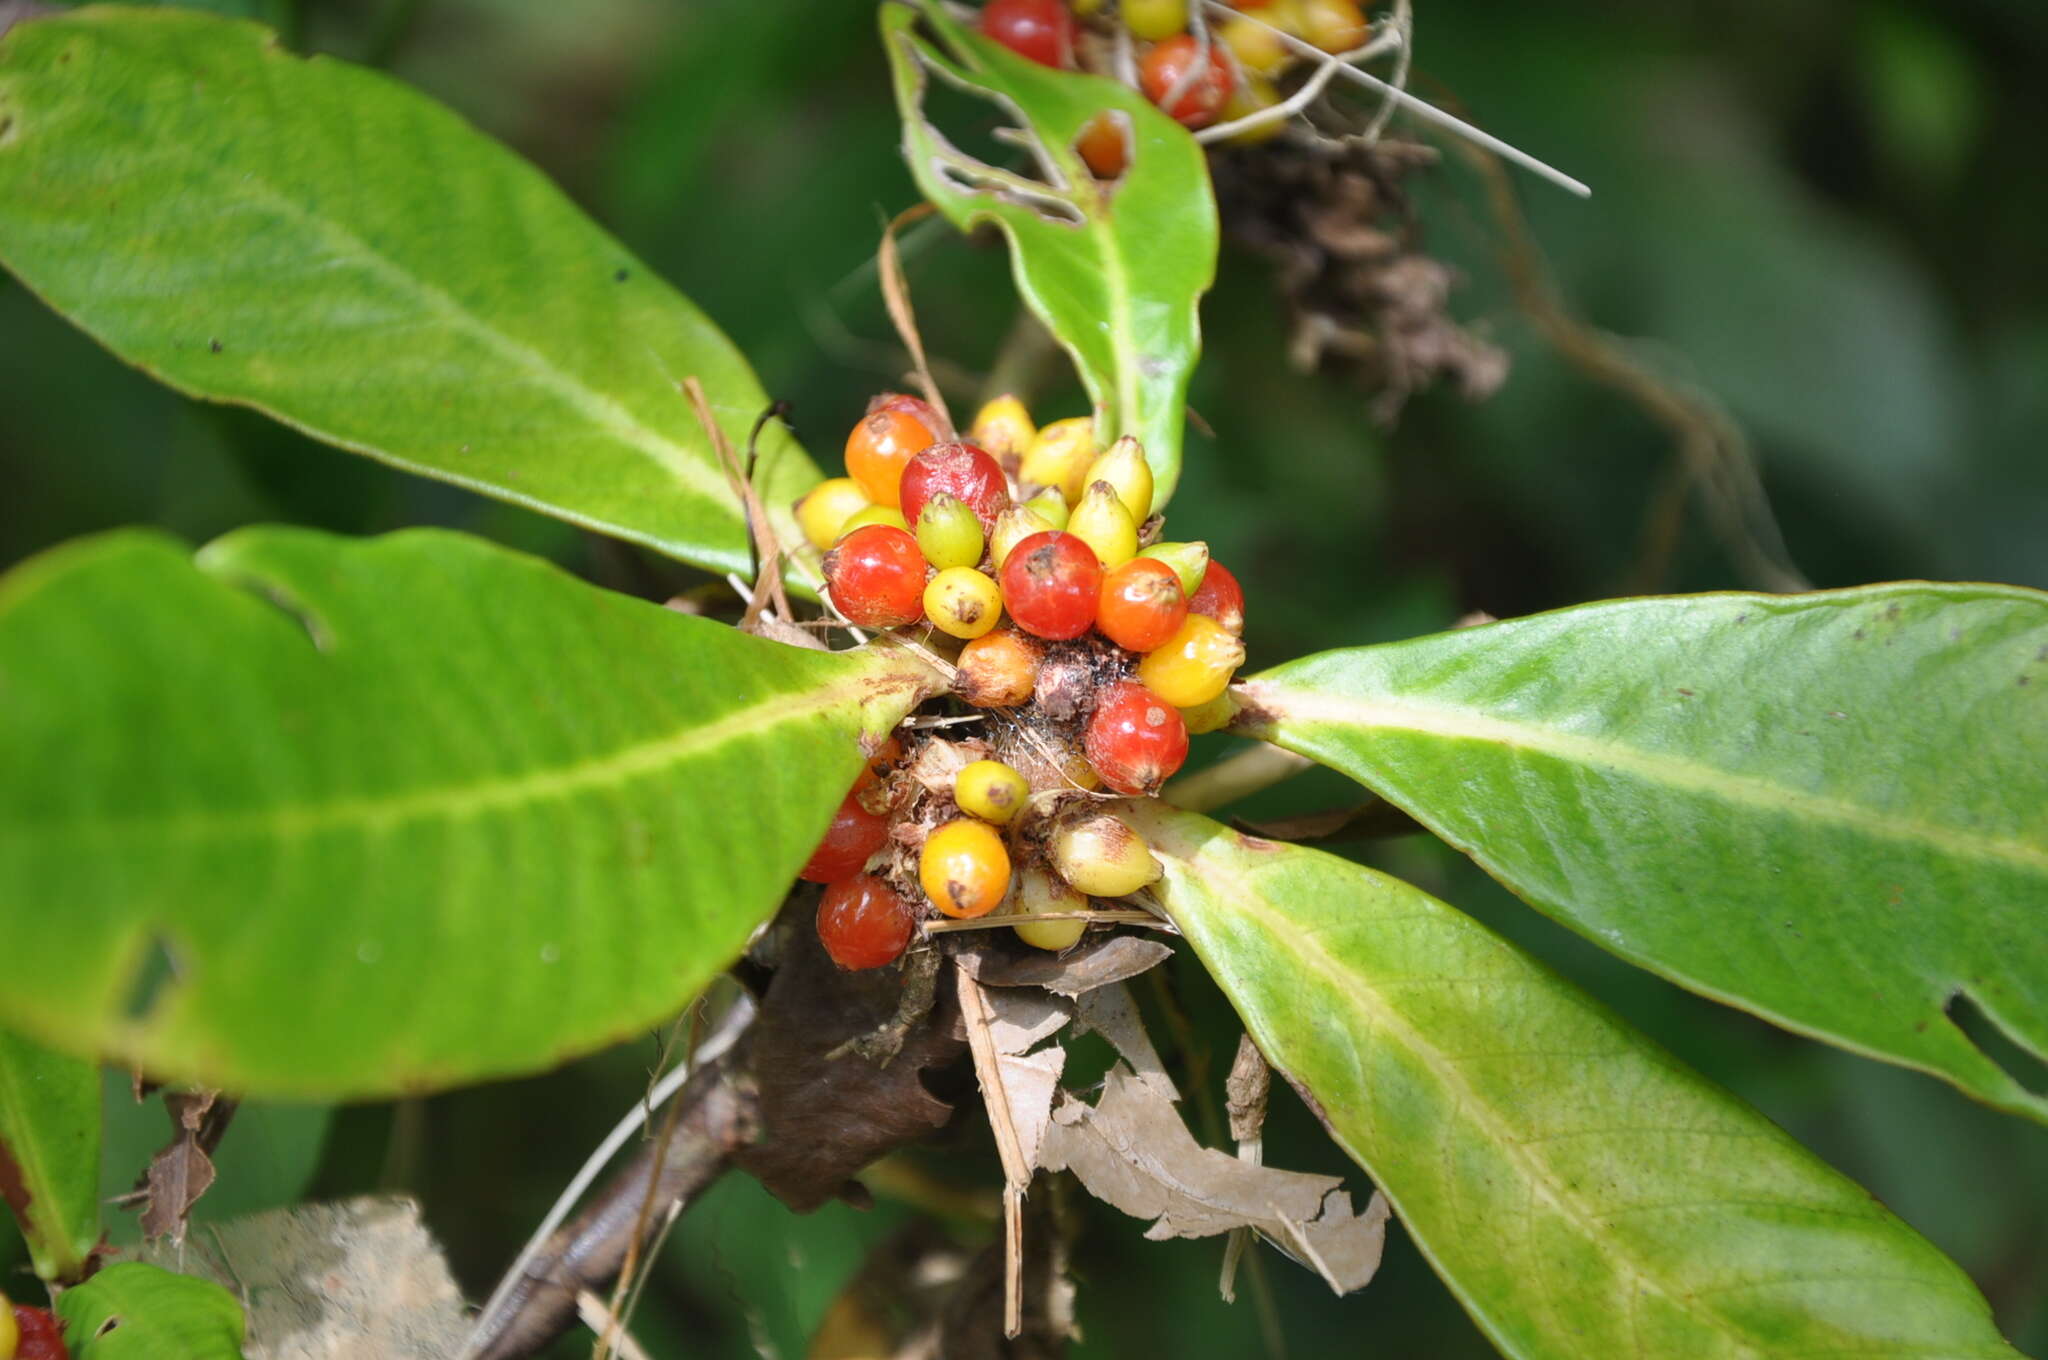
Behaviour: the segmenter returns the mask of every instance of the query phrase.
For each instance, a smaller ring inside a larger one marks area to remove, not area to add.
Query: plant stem
[[[1187,812],[1205,812],[1224,806],[1275,785],[1311,767],[1310,759],[1262,742],[1208,768],[1170,782],[1161,793],[1162,800]]]

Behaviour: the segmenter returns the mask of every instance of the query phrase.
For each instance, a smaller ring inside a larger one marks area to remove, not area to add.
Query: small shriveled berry
[[[1088,487],[1099,481],[1108,483],[1129,512],[1134,523],[1141,526],[1150,515],[1154,493],[1154,478],[1140,442],[1131,436],[1122,436],[1095,460],[1085,475]]]
[[[1094,623],[1103,572],[1101,563],[1087,543],[1069,532],[1049,531],[1026,538],[1014,547],[1001,570],[1002,598],[1012,618],[1022,629],[1044,639],[1063,640],[1083,636]]]
[[[870,811],[861,801],[862,784],[857,783],[838,808],[824,837],[798,876],[805,881],[820,883],[839,882],[858,874],[871,856],[883,846],[888,836],[888,820]]]
[[[992,631],[1001,618],[1002,597],[994,580],[973,567],[951,567],[939,572],[925,587],[922,600],[924,613],[937,628],[951,636],[964,639],[978,638]]]
[[[1184,594],[1191,598],[1200,587],[1210,560],[1208,547],[1203,541],[1188,542],[1160,542],[1141,550],[1139,557],[1160,561],[1174,570],[1180,581]]]
[[[1129,135],[1128,117],[1120,112],[1106,109],[1093,116],[1076,137],[1074,149],[1095,178],[1106,181],[1118,179],[1127,167],[1129,158]]]
[[[1055,421],[1041,428],[1020,464],[1019,477],[1024,484],[1054,488],[1069,506],[1078,502],[1085,488],[1086,470],[1099,453],[1092,417],[1075,417]]]
[[[1176,709],[1192,708],[1207,703],[1223,692],[1245,655],[1242,641],[1206,616],[1190,613],[1170,641],[1143,656],[1136,669],[1137,680]]]
[[[1017,544],[1029,537],[1058,527],[1029,506],[1012,506],[999,516],[989,538],[989,553],[992,564],[999,570]],[[1062,504],[1063,518],[1065,508]]]
[[[795,512],[798,524],[811,544],[821,550],[829,549],[840,537],[849,518],[868,507],[870,502],[866,492],[850,477],[826,479],[796,503]]]
[[[1011,902],[1012,914],[1035,918],[1050,913],[1072,913],[1088,910],[1088,899],[1063,880],[1035,866],[1026,866],[1019,871]],[[1053,952],[1064,952],[1080,940],[1089,925],[1085,920],[1023,920],[1012,926],[1018,937],[1031,946]]]
[[[1116,566],[1134,557],[1138,546],[1138,526],[1113,486],[1105,481],[1096,481],[1090,485],[1072,512],[1065,532],[1085,542],[1105,568]]]
[[[1244,596],[1242,588],[1234,574],[1220,564],[1212,561],[1203,576],[1200,586],[1190,595],[1189,606],[1191,613],[1211,618],[1233,635],[1241,635],[1244,627]]]
[[[857,627],[884,628],[910,624],[921,617],[927,566],[915,540],[905,529],[872,524],[846,534],[824,560],[829,592],[834,605]]]
[[[983,759],[969,763],[956,773],[954,784],[954,799],[961,810],[996,825],[1007,825],[1028,802],[1030,789],[1023,777],[1012,767],[999,761]]]
[[[1235,84],[1235,73],[1221,43],[1212,43],[1204,63],[1197,38],[1183,34],[1158,43],[1145,57],[1140,69],[1140,84],[1147,98],[1185,126],[1196,129],[1213,122],[1227,102]],[[1169,109],[1164,103],[1189,70],[1197,72]]]
[[[841,969],[862,970],[885,966],[901,956],[915,931],[915,915],[909,903],[880,877],[861,875],[828,887],[820,903],[817,919],[818,936],[828,954]]]
[[[859,484],[873,503],[893,509],[900,505],[900,481],[906,465],[916,455],[936,441],[936,429],[904,410],[883,406],[863,418],[850,433],[845,447],[845,463],[849,476]]]
[[[1188,752],[1188,733],[1177,710],[1137,682],[1123,681],[1109,687],[1099,699],[1084,734],[1084,750],[1106,787],[1127,795],[1150,795],[1183,765]]]
[[[985,534],[992,528],[997,515],[1010,504],[1008,482],[999,464],[986,451],[974,445],[958,442],[934,444],[911,459],[904,469],[900,485],[902,513],[915,525],[928,499],[942,492],[957,498],[975,514]]]
[[[916,524],[915,537],[929,565],[941,570],[953,567],[971,567],[980,561],[985,545],[984,531],[974,512],[952,495],[940,491],[925,501]]]
[[[1125,896],[1157,880],[1162,874],[1142,836],[1113,814],[1099,811],[1083,811],[1060,822],[1049,845],[1054,866],[1067,882],[1081,892],[1096,897],[1113,898]]]
[[[1046,66],[1058,68],[1070,65],[1074,46],[1075,26],[1063,0],[991,0],[980,10],[979,25],[985,35],[1022,56]]]
[[[1063,529],[1067,526],[1070,515],[1070,506],[1064,495],[1057,488],[1045,487],[1024,501],[1023,507],[1042,517],[1051,528]]]
[[[1221,730],[1235,717],[1238,706],[1227,689],[1215,698],[1205,703],[1180,710],[1184,724],[1191,735],[1199,735]]]
[[[1006,394],[986,403],[975,416],[970,429],[969,442],[986,450],[1000,462],[1015,464],[1028,449],[1036,436],[1036,427],[1024,403],[1017,396]]]
[[[919,882],[928,897],[943,914],[956,918],[976,918],[996,909],[1008,892],[1011,871],[1008,853],[1000,835],[987,823],[964,817],[938,826],[928,835],[919,858]]]
[[[1043,650],[1036,640],[1012,628],[1003,628],[966,643],[956,663],[955,693],[964,701],[976,707],[1003,708],[1020,706],[1032,698]]]
[[[1178,576],[1169,565],[1148,557],[1137,557],[1109,570],[1104,576],[1096,623],[1097,630],[1119,646],[1134,652],[1148,652],[1168,642],[1188,614],[1188,604]]]

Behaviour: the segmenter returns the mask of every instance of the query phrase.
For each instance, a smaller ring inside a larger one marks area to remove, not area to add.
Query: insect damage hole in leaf
[[[2019,1036],[2002,1024],[1995,1015],[1965,988],[1958,988],[1942,1007],[1946,1017],[1985,1057],[2031,1094],[2048,1098],[2048,1057],[2029,1050]]]
[[[925,162],[931,171],[962,195],[985,195],[1026,208],[1048,222],[1078,228],[1086,225],[1088,215],[1081,196],[1094,197],[1093,183],[1081,184],[1055,162],[1022,109],[1006,96],[971,81],[910,33],[899,36],[917,78],[916,107],[918,121],[931,141],[932,150]],[[932,74],[973,100],[993,104],[1003,112],[1007,122],[992,134],[997,140],[1021,147],[1032,155],[1039,172],[1039,178],[998,166],[961,148],[939,128],[926,111]]]
[[[170,986],[180,979],[181,971],[169,936],[160,930],[149,934],[130,973],[130,981],[124,991],[122,1014],[125,1020],[137,1026],[144,1025],[159,1009]]]

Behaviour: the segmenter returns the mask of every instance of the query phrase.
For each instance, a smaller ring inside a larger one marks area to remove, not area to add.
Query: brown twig
[[[748,466],[743,467],[724,432],[716,420],[701,383],[694,375],[685,378],[682,385],[695,415],[715,449],[742,504],[757,562],[752,595],[739,625],[742,630],[751,631],[767,600],[773,598],[780,618],[787,620],[794,618],[783,584],[781,570],[782,549],[751,479],[751,451]]]
[[[1022,1331],[1022,1195],[1031,1178],[1032,1169],[1015,1124],[991,1030],[991,1014],[980,983],[964,968],[956,966],[955,973],[962,1019],[1005,1177],[1003,1201],[1004,1229],[1004,1336],[1015,1339]]]
[[[952,423],[943,393],[932,375],[915,318],[896,240],[897,230],[935,211],[928,202],[906,210],[891,221],[883,231],[878,260],[880,283],[888,313],[913,360],[915,374],[926,401],[933,407],[950,431]]]

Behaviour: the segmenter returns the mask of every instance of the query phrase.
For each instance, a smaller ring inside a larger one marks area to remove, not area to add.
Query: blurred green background
[[[1723,0],[1419,1],[1416,88],[1595,185],[1589,204],[1517,175],[1514,192],[1567,307],[1671,382],[1712,395],[1747,435],[1791,557],[1821,587],[1914,576],[2048,584],[2048,258],[2039,130],[2048,124],[2048,9],[2035,0]],[[1464,271],[1452,310],[1513,355],[1508,386],[1482,407],[1430,392],[1382,432],[1355,385],[1288,369],[1285,321],[1264,260],[1226,248],[1192,403],[1215,434],[1192,434],[1173,536],[1207,538],[1248,586],[1253,667],[1323,647],[1430,632],[1472,609],[1508,616],[1633,590],[1699,590],[1755,584],[1682,481],[1670,432],[1552,349],[1511,295],[1500,221],[1473,166],[1453,153],[1418,191],[1430,251]],[[882,222],[913,201],[867,4],[662,0],[253,0],[211,6],[277,21],[298,48],[382,62],[523,151],[730,331],[828,468],[867,395],[901,379],[869,264]],[[686,571],[558,524],[322,448],[250,415],[187,403],[118,364],[0,277],[0,565],[82,532],[149,522],[201,540],[246,522],[293,521],[356,534],[445,523],[551,556],[605,585],[658,598],[690,582]],[[1967,1267],[2022,1350],[2048,1355],[2048,1132],[1989,1114],[1937,1082],[1827,1050],[1657,983],[1526,910],[1441,847],[1416,837],[1358,849],[1522,942],[1857,1178]],[[481,1294],[585,1153],[644,1086],[652,1040],[540,1077],[403,1105],[245,1114],[222,1150],[224,1181],[201,1215],[386,1187],[417,1193],[471,1291]],[[796,1219],[751,1185],[730,1180],[685,1219],[649,1285],[634,1330],[658,1356],[792,1356],[871,1248],[914,1216],[899,1199]],[[1081,1355],[1252,1356],[1277,1352],[1248,1289],[1228,1307],[1215,1294],[1218,1242],[1152,1244],[1114,1211],[1078,1204]],[[1397,1229],[1380,1280],[1346,1301],[1269,1251],[1271,1310],[1285,1354],[1460,1357],[1492,1354]],[[928,344],[971,394],[1015,317],[1001,252],[938,229],[915,239],[909,265]],[[1227,1011],[1197,967],[1178,965],[1139,991],[1167,1045],[1207,1064],[1213,1102],[1236,1040]],[[1346,1166],[1291,1095],[1279,1096],[1267,1145],[1276,1163],[1341,1172]],[[164,1130],[110,1087],[109,1191],[126,1186]],[[974,1122],[914,1168],[941,1185],[992,1185],[994,1158]],[[1318,774],[1270,793],[1251,812],[1302,811],[1356,800],[1342,780]],[[1041,418],[1081,411],[1078,388],[1056,375],[1034,403]]]

